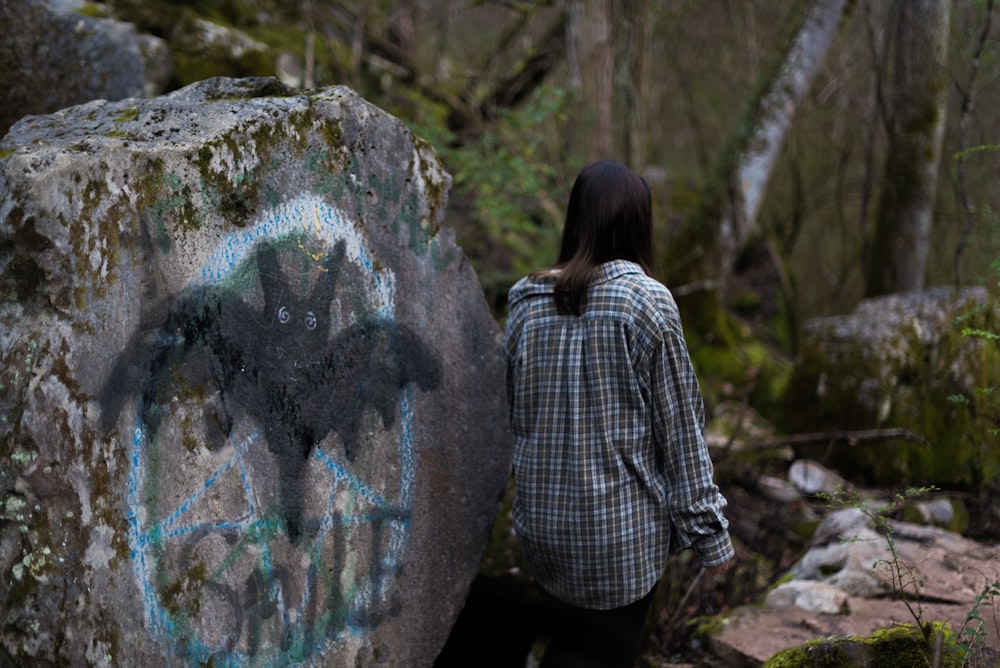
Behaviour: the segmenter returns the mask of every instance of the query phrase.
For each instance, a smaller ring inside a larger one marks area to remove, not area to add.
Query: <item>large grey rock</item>
[[[963,334],[967,329],[1000,332],[1000,306],[984,287],[957,289],[938,287],[922,291],[863,300],[852,314],[811,320],[804,326],[798,360],[786,393],[783,430],[787,432],[843,432],[851,430],[891,430],[882,433],[908,433],[909,438],[886,438],[856,442],[844,439],[796,447],[800,457],[818,460],[854,482],[895,487],[932,485],[942,487],[988,488],[1000,475],[1000,455],[992,429],[993,400],[983,389],[1000,386],[1000,348],[987,338]],[[954,401],[959,395],[968,399],[968,404]]]
[[[18,122],[0,146],[0,647],[19,663],[146,665],[430,665],[447,636],[474,575],[507,480],[510,450],[498,333],[472,269],[441,224],[450,180],[431,149],[392,118],[342,86],[297,96],[273,79],[213,79],[153,100],[98,101]]]
[[[145,94],[147,80],[144,65],[147,56],[154,62],[163,62],[163,56],[155,57],[158,50],[162,51],[162,41],[149,37],[140,39],[133,25],[113,20],[88,17],[72,11],[72,6],[35,0],[0,0],[0,90],[0,137],[23,115],[51,113],[65,107],[97,99],[118,100]]]

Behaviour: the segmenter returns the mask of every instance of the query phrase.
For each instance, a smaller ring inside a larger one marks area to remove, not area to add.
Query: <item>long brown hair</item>
[[[557,267],[561,269],[555,285],[554,298],[559,313],[579,316],[584,310],[587,289],[602,263],[618,259],[634,261],[649,275],[653,265],[651,193],[645,180],[618,162],[607,160],[588,164],[576,178],[569,199]]]

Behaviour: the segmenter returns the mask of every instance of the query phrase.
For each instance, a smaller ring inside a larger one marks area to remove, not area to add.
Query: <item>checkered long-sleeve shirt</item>
[[[704,566],[719,565],[732,557],[733,551],[723,510],[727,504],[713,480],[713,467],[703,438],[704,408],[698,384],[685,344],[676,305],[669,291],[633,263],[619,260],[601,265],[598,277],[589,288],[582,316],[558,315],[553,298],[554,274],[523,278],[509,292],[510,311],[504,341],[514,446],[515,499],[512,518],[525,560],[540,585],[556,597],[580,606],[607,610],[631,603],[648,593],[661,575],[670,554],[689,547],[697,548]]]

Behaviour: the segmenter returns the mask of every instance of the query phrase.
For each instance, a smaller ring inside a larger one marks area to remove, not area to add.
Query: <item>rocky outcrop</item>
[[[869,517],[856,506],[829,514],[819,526],[806,553],[765,597],[761,605],[740,608],[728,614],[709,640],[714,653],[730,666],[756,668],[783,650],[803,645],[813,648],[804,656],[821,656],[820,652],[846,651],[844,643],[831,643],[832,649],[818,642],[834,637],[847,639],[849,648],[872,644],[858,640],[899,624],[916,624],[915,613],[925,622],[946,623],[955,635],[970,627],[966,616],[978,605],[978,596],[1000,581],[995,560],[999,547],[978,542],[937,527],[887,520],[888,535],[872,526]],[[973,651],[993,651],[1000,646],[1000,630],[987,614],[980,640],[974,644]],[[814,664],[776,662],[768,666],[794,666]],[[901,588],[913,612],[896,593]],[[789,661],[797,654],[787,652],[782,660]],[[986,596],[983,610],[989,609],[991,597]],[[872,508],[881,507],[877,500],[868,500]],[[849,662],[836,665],[876,665]]]
[[[0,99],[0,137],[17,119],[30,114],[47,114],[63,108],[97,99],[117,100],[141,96],[165,83],[171,70],[161,71],[163,63],[169,63],[165,43],[151,36],[139,36],[133,25],[117,21],[84,16],[64,4],[51,4],[41,0],[0,0],[0,73],[0,85],[4,92]]]
[[[818,460],[859,483],[881,486],[932,485],[943,487],[988,488],[1000,475],[1000,452],[997,448],[989,396],[980,390],[1000,387],[1000,350],[995,341],[962,333],[967,330],[1000,331],[1000,311],[985,288],[934,288],[921,292],[887,296],[863,301],[852,314],[813,320],[804,327],[799,358],[786,394],[782,429],[785,433],[891,429],[909,436],[871,440],[856,444],[844,439],[797,447],[798,455]]]
[[[0,143],[0,612],[0,664],[224,665],[430,666],[460,609],[479,562],[508,476],[509,446],[498,331],[473,272],[442,222],[450,179],[427,144],[345,87],[298,95],[273,79],[211,79],[157,99],[94,102],[18,122]]]

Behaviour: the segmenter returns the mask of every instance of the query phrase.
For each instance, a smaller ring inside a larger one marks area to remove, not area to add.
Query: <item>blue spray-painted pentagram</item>
[[[303,662],[337,645],[360,644],[366,632],[395,611],[391,584],[403,561],[414,495],[414,388],[434,389],[440,369],[435,357],[413,332],[395,322],[393,273],[375,262],[356,227],[320,198],[305,196],[276,208],[251,227],[222,238],[193,285],[171,308],[161,329],[138,345],[146,378],[133,412],[129,478],[129,544],[149,628],[180,660],[217,665],[284,665]],[[122,403],[107,399],[104,410],[117,415]],[[396,443],[392,457],[374,443]]]

